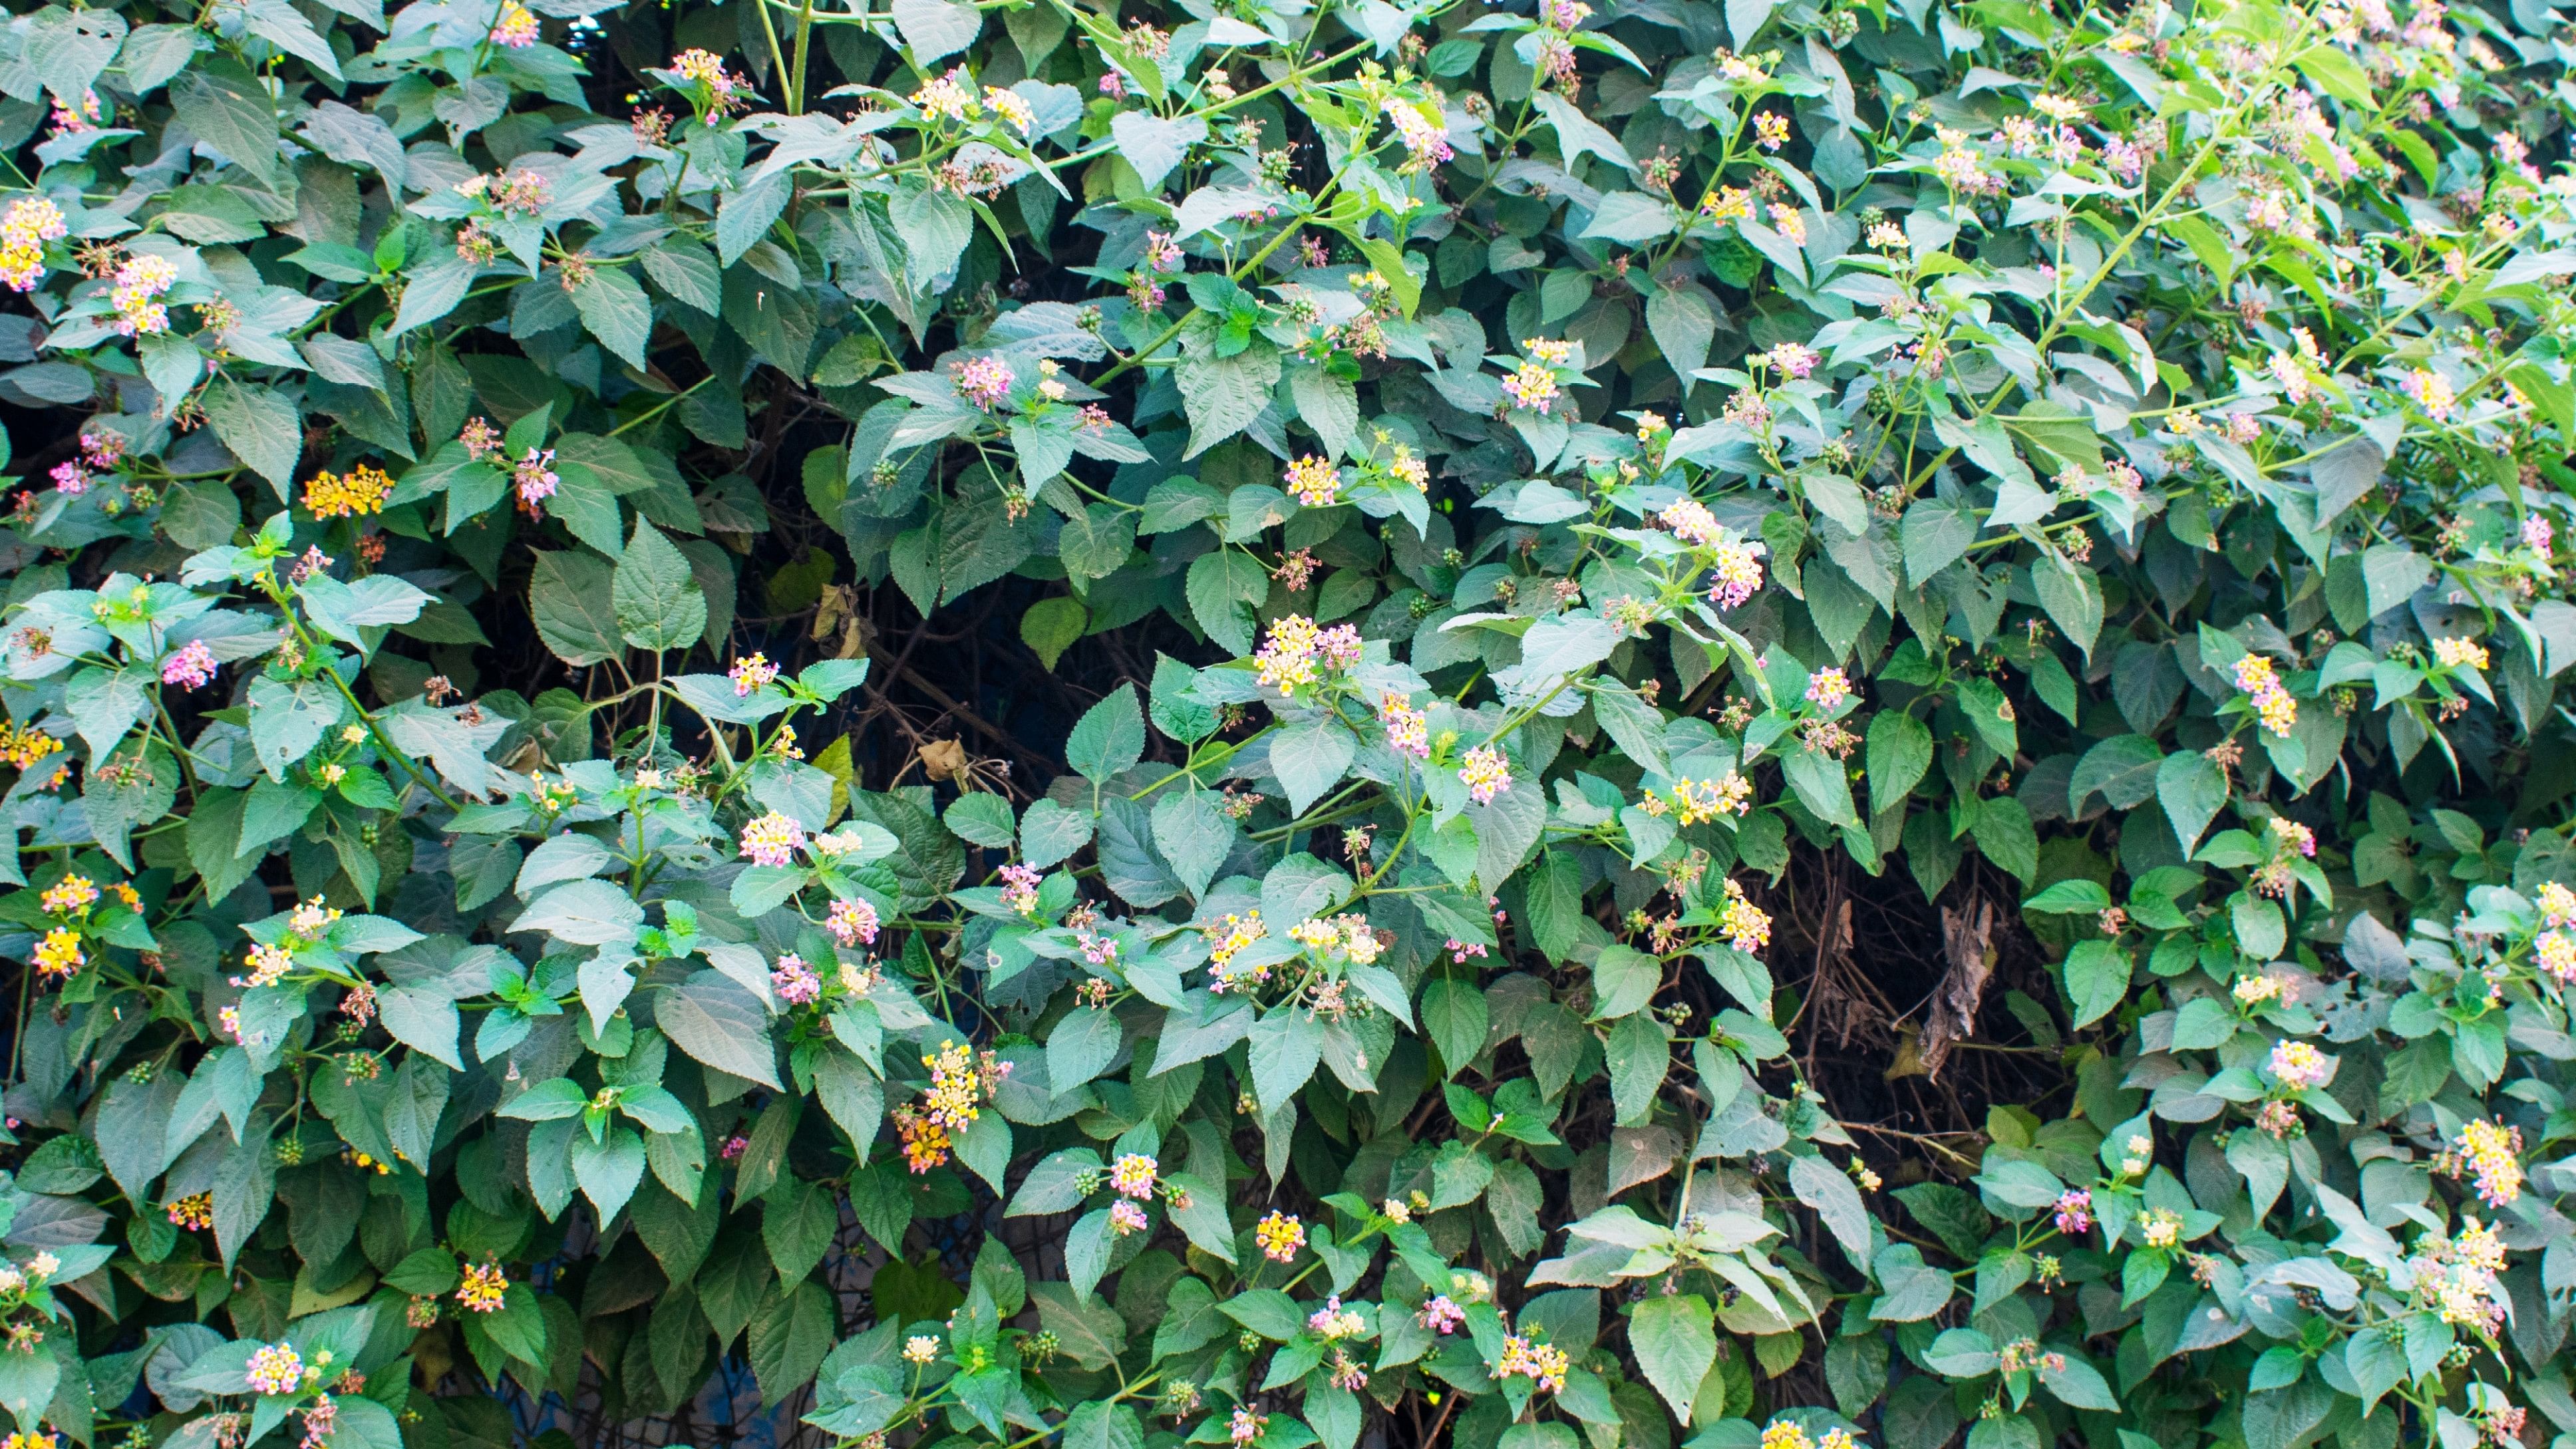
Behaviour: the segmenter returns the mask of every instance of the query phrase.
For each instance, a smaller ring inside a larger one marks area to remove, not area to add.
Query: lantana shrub
[[[15,963],[0,1381],[12,1449],[460,1449],[657,1419],[743,1386],[795,1442],[850,1445],[1966,1449],[2513,1449],[2576,1431],[2568,1374],[2576,717],[2564,707],[2576,225],[2566,19],[2542,0],[2050,5],[2023,0],[1183,0],[1172,10],[1059,0],[411,0],[22,6],[0,29],[0,418],[8,427],[0,953]],[[1055,673],[1061,724],[1002,697]]]

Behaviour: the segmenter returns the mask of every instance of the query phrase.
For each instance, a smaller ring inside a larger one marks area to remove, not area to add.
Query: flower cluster
[[[1672,798],[1669,806],[1651,794],[1646,797],[1649,812],[1662,808],[1670,809],[1681,826],[1687,827],[1731,815],[1746,816],[1751,812],[1754,789],[1751,781],[1731,767],[1722,778],[1711,780],[1678,779],[1669,790]]]
[[[805,1006],[817,1000],[822,994],[822,980],[800,955],[791,952],[780,956],[770,978],[772,986],[781,1000],[792,1006]]]
[[[999,356],[988,355],[951,363],[950,373],[958,395],[989,412],[1007,399],[1016,379],[1012,367]]]
[[[2272,660],[2250,652],[2238,660],[2233,669],[2234,681],[2238,689],[2249,696],[2263,728],[2273,734],[2286,736],[2296,724],[2297,705],[2278,679]]]
[[[153,253],[130,258],[116,269],[109,299],[117,314],[116,331],[125,336],[165,333],[169,328],[166,306],[157,299],[168,292],[177,280],[177,270],[169,260]]]
[[[780,673],[779,667],[767,659],[764,653],[756,652],[748,656],[738,657],[730,667],[727,675],[736,698],[745,698],[771,685]]]
[[[1550,1393],[1562,1393],[1571,1367],[1571,1356],[1562,1348],[1518,1334],[1506,1335],[1500,1358],[1491,1369],[1490,1376],[1497,1380],[1516,1376],[1528,1378],[1537,1388]]]
[[[1389,97],[1382,104],[1408,154],[1404,170],[1421,171],[1451,160],[1454,152],[1447,138],[1447,126],[1431,108],[1421,103]]]
[[[200,640],[187,643],[164,658],[160,668],[160,676],[164,684],[190,689],[201,688],[215,679],[218,663],[209,646]]]
[[[555,449],[530,447],[512,467],[512,484],[519,505],[534,515],[538,503],[558,492],[560,478],[554,467]]]
[[[1715,547],[1712,568],[1715,580],[1708,597],[1720,610],[1730,610],[1742,606],[1763,586],[1763,571],[1760,559],[1763,546],[1755,543],[1720,540]]]
[[[455,1295],[458,1305],[466,1311],[487,1314],[500,1310],[504,1304],[508,1285],[505,1274],[497,1265],[486,1263],[469,1265],[463,1271],[462,1283]]]
[[[67,230],[64,216],[54,202],[41,197],[23,197],[12,202],[4,216],[0,214],[0,281],[16,292],[32,291],[45,275],[44,243],[65,236]]]
[[[2507,1251],[2495,1231],[2472,1216],[2464,1218],[2458,1232],[2446,1238],[2439,1234],[2426,1234],[2391,1276],[2391,1284],[2449,1324],[2468,1327],[2491,1335],[2500,1330],[2509,1308],[2509,1297],[2497,1278],[2506,1265]]]
[[[1457,773],[1460,783],[1466,787],[1470,800],[1479,805],[1487,805],[1511,787],[1512,779],[1508,761],[1499,748],[1486,744],[1469,749]]]
[[[1413,708],[1404,696],[1390,691],[1382,694],[1378,709],[1378,720],[1386,731],[1389,746],[1400,754],[1422,761],[1429,757],[1430,749],[1426,712]]]
[[[1321,629],[1305,615],[1287,614],[1273,623],[1255,658],[1258,681],[1264,687],[1291,694],[1318,682],[1324,672],[1344,672],[1361,661],[1362,649],[1358,628],[1347,623]]]
[[[394,486],[394,480],[383,471],[367,464],[358,464],[345,474],[319,473],[306,484],[306,508],[316,519],[335,519],[380,513]]]
[[[1550,412],[1561,393],[1558,369],[1566,365],[1571,356],[1573,345],[1569,342],[1544,339],[1526,339],[1523,343],[1524,360],[1514,374],[1503,381],[1502,388],[1513,406],[1546,415]]]
[[[516,0],[505,0],[500,17],[489,33],[490,42],[512,49],[524,49],[534,45],[539,37],[539,21],[535,14]]]
[[[741,92],[749,89],[748,81],[726,74],[721,57],[709,51],[692,48],[674,56],[667,69],[684,81],[702,88],[709,101],[721,110],[744,102]]]
[[[835,899],[828,908],[824,926],[837,944],[844,948],[874,943],[880,934],[881,922],[875,907],[865,900]]]
[[[281,1395],[296,1392],[303,1382],[304,1366],[296,1350],[290,1344],[279,1343],[262,1346],[252,1354],[246,1369],[249,1385],[253,1391],[266,1395]]]
[[[2334,1072],[2334,1059],[2308,1042],[2287,1040],[2276,1043],[2267,1062],[2268,1071],[2290,1091],[2306,1091],[2322,1085]]]
[[[2490,667],[2490,654],[2484,646],[2470,639],[2458,637],[2443,637],[2432,640],[2432,649],[2437,662],[2443,667],[2452,669],[2467,668],[2482,671]]]
[[[1283,1263],[1292,1261],[1306,1243],[1306,1229],[1298,1217],[1282,1213],[1274,1209],[1256,1224],[1255,1238],[1266,1258]]]
[[[1290,464],[1284,476],[1286,491],[1302,505],[1308,507],[1325,507],[1339,501],[1343,478],[1340,470],[1321,455],[1304,455]]]
[[[807,844],[806,832],[794,819],[773,811],[749,821],[742,829],[739,842],[739,854],[757,865],[777,867],[793,864],[795,852]]]
[[[1266,981],[1269,974],[1266,964],[1237,971],[1232,964],[1235,956],[1268,933],[1258,909],[1239,917],[1231,914],[1205,928],[1202,933],[1210,948],[1211,993],[1221,995],[1229,990],[1242,991]]]
[[[2522,1145],[2520,1129],[2481,1119],[2469,1122],[2435,1159],[2435,1170],[2451,1177],[2472,1176],[2476,1195],[2492,1208],[2510,1206],[2520,1195],[2525,1175],[2519,1157]]]
[[[1767,948],[1770,938],[1771,921],[1769,916],[1750,901],[1739,883],[1729,878],[1724,884],[1725,900],[1720,912],[1719,925],[1734,949],[1748,953],[1755,953]]]

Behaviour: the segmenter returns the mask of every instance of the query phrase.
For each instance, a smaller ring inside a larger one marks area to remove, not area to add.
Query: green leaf
[[[1102,1008],[1082,1008],[1071,1012],[1057,1022],[1046,1040],[1047,1082],[1058,1097],[1072,1092],[1099,1076],[1117,1056],[1123,1043],[1123,1029],[1115,1014]]]
[[[896,0],[891,12],[896,26],[916,63],[924,65],[973,46],[981,27],[981,12],[976,6],[952,0]]]
[[[1439,1054],[1445,1077],[1452,1077],[1482,1051],[1488,1033],[1489,1013],[1485,995],[1470,983],[1443,977],[1424,987],[1420,1008],[1425,1030]]]
[[[715,972],[701,970],[680,987],[663,989],[655,1003],[655,1020],[672,1042],[701,1063],[783,1091],[775,1069],[775,1055],[763,1006],[739,985]]]
[[[227,375],[208,385],[201,398],[218,440],[271,484],[281,502],[292,503],[292,487],[304,436],[296,406],[272,388],[240,384]]]
[[[1312,1076],[1322,1057],[1323,1029],[1312,1013],[1290,1004],[1266,1012],[1253,1023],[1248,1044],[1255,1089],[1266,1115],[1294,1104],[1296,1093]]]
[[[1133,684],[1123,684],[1086,712],[1065,743],[1066,762],[1097,786],[1141,759],[1146,738],[1142,712]]]
[[[1053,596],[1034,603],[1021,618],[1020,635],[1045,668],[1053,671],[1065,651],[1083,635],[1089,624],[1089,612],[1079,600],[1064,596]]]
[[[571,298],[585,328],[616,356],[638,370],[646,368],[646,352],[652,328],[652,304],[641,286],[622,269],[606,266],[592,266],[581,283],[571,289]]]
[[[1267,597],[1271,582],[1267,571],[1257,559],[1230,548],[1203,555],[1191,563],[1186,576],[1185,595],[1196,623],[1212,639],[1238,655],[1249,655],[1253,647],[1253,623],[1249,608]]]
[[[613,1220],[636,1191],[647,1163],[642,1139],[629,1127],[611,1126],[601,1140],[594,1142],[587,1132],[575,1131],[570,1143],[570,1164],[575,1178],[603,1222]]]
[[[169,95],[173,107],[188,132],[266,185],[276,182],[280,155],[274,104],[263,83],[238,61],[219,53],[200,56],[171,79]]]
[[[1871,1243],[1871,1219],[1854,1182],[1819,1155],[1802,1155],[1791,1159],[1789,1176],[1792,1188],[1801,1201],[1814,1209],[1855,1264],[1865,1263]]]
[[[2157,767],[2154,792],[2185,855],[2190,855],[2228,797],[2229,789],[2226,772],[2199,751],[2185,750],[2166,757]]]
[[[2098,939],[2078,941],[2067,957],[2063,968],[2071,1028],[2079,1029],[2091,1025],[2117,1008],[2125,998],[2132,976],[2132,962],[2128,952],[2115,943]]]
[[[1930,730],[1903,710],[1883,709],[1873,716],[1866,736],[1865,771],[1869,783],[1872,814],[1883,814],[1902,803],[1927,770],[1934,752]]]
[[[1271,735],[1270,765],[1285,792],[1292,814],[1302,815],[1344,777],[1357,753],[1357,740],[1343,724],[1327,715],[1317,714],[1282,726]]]
[[[1209,883],[1233,849],[1238,831],[1211,791],[1171,788],[1162,792],[1153,807],[1152,818],[1155,845],[1193,899],[1205,895]]]
[[[2090,570],[2052,555],[2031,566],[2031,579],[2043,608],[2089,661],[2094,641],[2102,628],[2104,605],[2098,581]]]
[[[1716,1361],[1717,1344],[1712,1307],[1696,1294],[1649,1295],[1635,1307],[1628,1327],[1630,1345],[1649,1382],[1679,1417],[1688,1420],[1700,1385]]]
[[[550,651],[569,664],[583,666],[622,656],[625,648],[614,604],[614,583],[610,564],[596,555],[574,551],[536,551],[530,581],[529,606],[540,637]]]
[[[704,634],[708,615],[706,596],[687,558],[657,530],[639,516],[631,540],[613,568],[611,598],[622,640],[633,647],[656,651],[688,648]]]

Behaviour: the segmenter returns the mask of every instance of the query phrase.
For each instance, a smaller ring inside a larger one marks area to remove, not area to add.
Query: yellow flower
[[[1299,1218],[1273,1210],[1256,1227],[1256,1239],[1268,1259],[1284,1263],[1293,1260],[1306,1241],[1305,1230]]]
[[[2470,667],[2480,670],[2488,668],[2490,663],[2488,651],[2481,645],[2466,638],[2438,638],[2433,641],[2433,651],[2439,663],[2448,668]]]
[[[45,935],[35,948],[34,963],[40,975],[49,979],[71,977],[85,962],[78,933],[66,928],[55,928]]]
[[[459,1305],[469,1311],[480,1313],[496,1312],[503,1306],[507,1284],[505,1274],[494,1264],[469,1265],[464,1271],[463,1281],[456,1295]]]
[[[372,465],[359,464],[343,476],[327,472],[316,475],[307,485],[306,503],[309,511],[319,520],[380,513],[395,480]]]

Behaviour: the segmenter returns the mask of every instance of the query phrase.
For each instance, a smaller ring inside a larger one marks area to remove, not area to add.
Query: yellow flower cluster
[[[86,959],[80,947],[80,935],[69,928],[55,928],[47,933],[35,947],[33,962],[40,976],[50,979],[68,978],[78,971]]]
[[[478,1264],[465,1267],[462,1284],[456,1294],[457,1301],[464,1310],[479,1313],[496,1312],[503,1306],[507,1287],[506,1277],[498,1265]]]
[[[2151,1209],[2140,1218],[2141,1233],[2146,1246],[2153,1248],[2170,1249],[2179,1246],[2182,1220],[2178,1214],[2169,1209]]]
[[[5,216],[0,218],[0,281],[17,292],[31,291],[44,276],[43,244],[66,234],[65,218],[53,202],[43,198],[31,197],[14,201]]]
[[[2479,1199],[2494,1207],[2508,1206],[2518,1198],[2525,1175],[2518,1159],[2521,1142],[2519,1129],[2480,1119],[2465,1124],[2449,1148],[2436,1159],[2437,1169],[2452,1177],[2471,1175]]]
[[[1268,1259],[1284,1263],[1293,1260],[1306,1241],[1305,1230],[1299,1218],[1272,1210],[1256,1227],[1256,1240]]]
[[[318,520],[379,513],[394,486],[394,479],[370,465],[360,464],[343,476],[323,471],[307,483],[307,508]]]
[[[1688,826],[1730,815],[1749,815],[1753,787],[1750,781],[1731,768],[1721,779],[1698,781],[1685,779],[1674,782],[1672,793],[1680,825]]]
[[[1319,954],[1326,955],[1338,952],[1357,964],[1372,964],[1382,950],[1380,941],[1365,919],[1357,914],[1345,914],[1333,918],[1312,917],[1290,928],[1288,935],[1299,944]]]
[[[1735,949],[1749,953],[1761,951],[1769,944],[1771,920],[1767,914],[1751,903],[1738,883],[1728,880],[1725,884],[1726,902],[1721,912],[1720,927],[1727,933],[1730,943]]]
[[[2490,665],[2489,653],[2484,646],[2466,638],[2438,638],[2433,641],[2433,651],[2438,662],[2446,668],[2457,668],[2465,666],[2485,671]]]
[[[1505,1340],[1503,1354],[1490,1375],[1497,1379],[1515,1376],[1526,1376],[1538,1387],[1552,1393],[1562,1392],[1571,1366],[1570,1357],[1565,1350],[1518,1335],[1508,1335]],[[1765,1449],[1777,1449],[1765,1435]]]
[[[2297,710],[2295,702],[2280,683],[2271,660],[2249,653],[2234,664],[2234,679],[2239,689],[2250,696],[2263,728],[2274,735],[2287,735],[2296,724]]]
[[[63,749],[62,741],[31,726],[14,727],[0,722],[0,759],[24,771]]]

